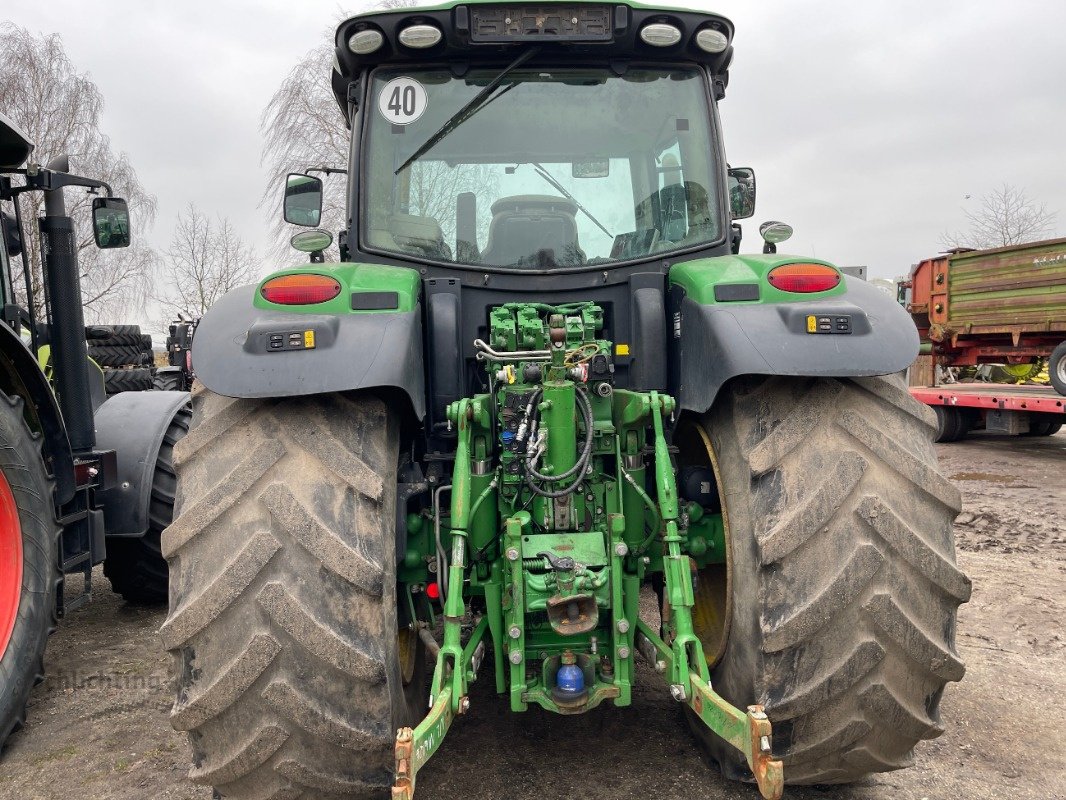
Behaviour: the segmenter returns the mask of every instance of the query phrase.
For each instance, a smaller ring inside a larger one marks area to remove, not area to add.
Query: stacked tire
[[[154,380],[152,340],[150,335],[142,334],[139,325],[114,325],[109,327],[111,334],[104,339],[93,339],[88,346],[89,356],[102,368],[106,393],[112,395],[128,391],[145,391],[154,389]]]

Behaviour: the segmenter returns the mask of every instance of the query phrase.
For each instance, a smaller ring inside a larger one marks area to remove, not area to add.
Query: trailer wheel
[[[1029,429],[1025,436],[1042,437],[1049,436],[1057,434],[1062,427],[1063,423],[1061,414],[1042,413],[1029,413]]]
[[[955,442],[965,438],[969,430],[969,418],[955,407],[939,406],[931,406],[936,419],[936,428],[934,442],[943,443]]]
[[[705,461],[715,467],[726,520],[728,563],[725,591],[704,593],[721,603],[713,612],[727,620],[712,672],[713,687],[737,707],[763,703],[774,727],[773,752],[783,760],[786,783],[795,784],[836,784],[910,764],[915,743],[942,733],[938,706],[946,682],[960,680],[965,670],[954,649],[956,607],[970,597],[970,582],[955,566],[952,522],[960,506],[960,494],[937,469],[931,412],[912,398],[900,376],[848,379],[744,378],[729,385],[711,411],[692,423],[710,443]],[[740,754],[697,723],[692,730],[729,778],[751,779]],[[708,615],[697,600],[696,615]]]
[[[53,506],[53,484],[47,472],[42,454],[40,436],[32,434],[23,417],[23,401],[0,392],[0,748],[12,732],[18,730],[24,722],[26,705],[31,689],[44,678],[43,657],[48,636],[56,626],[56,597],[60,578],[57,553],[59,530]]]
[[[193,758],[192,781],[213,786],[225,798],[385,796],[393,780],[393,742],[398,727],[416,724],[424,713],[424,651],[414,630],[398,628],[395,537],[395,507],[399,437],[398,417],[385,403],[372,396],[325,395],[277,400],[233,400],[205,391],[194,396],[193,428],[175,449],[178,484],[177,516],[162,538],[171,573],[171,609],[161,633],[176,670],[177,698],[170,718],[175,729],[188,731]]]
[[[161,551],[161,533],[172,521],[175,499],[175,476],[173,462],[173,446],[188,433],[192,410],[186,407],[179,410],[170,423],[164,436],[156,462],[149,502],[149,528],[143,537],[110,537],[106,544],[107,557],[104,562],[104,573],[111,583],[113,591],[122,596],[127,602],[139,604],[162,604],[168,601],[168,568]]]
[[[1050,356],[1048,362],[1049,381],[1060,395],[1066,395],[1066,340],[1055,347]]]

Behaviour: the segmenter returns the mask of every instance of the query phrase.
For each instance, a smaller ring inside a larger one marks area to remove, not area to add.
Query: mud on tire
[[[178,483],[177,516],[163,536],[163,549],[171,569],[171,613],[160,631],[176,671],[177,698],[170,718],[175,729],[188,731],[193,755],[192,780],[214,786],[225,798],[382,797],[393,780],[393,745],[396,728],[417,723],[425,702],[420,668],[402,675],[398,654],[394,533],[398,423],[394,413],[375,397],[330,395],[279,400],[232,400],[202,390],[194,395],[193,429],[175,448]]]
[[[783,759],[787,784],[847,783],[869,773],[909,766],[915,744],[943,732],[938,708],[945,683],[961,679],[965,670],[955,650],[956,608],[970,596],[970,581],[955,566],[952,522],[960,507],[960,494],[939,472],[931,440],[936,427],[930,411],[911,398],[900,376],[852,379],[745,378],[731,384],[702,421],[717,459],[729,541],[731,596],[728,639],[711,677],[716,690],[738,707],[763,703],[774,726],[773,752]],[[693,731],[730,778],[750,777],[736,752],[695,724]]]

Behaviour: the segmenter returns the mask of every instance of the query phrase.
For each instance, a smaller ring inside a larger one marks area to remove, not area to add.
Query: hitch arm
[[[483,650],[481,646],[488,627],[488,617],[483,617],[475,627],[454,668],[458,678],[455,682],[446,680],[442,682],[442,688],[434,695],[432,707],[426,717],[414,728],[406,727],[398,730],[395,743],[395,781],[392,791],[392,800],[412,800],[414,794],[416,773],[437,750],[444,739],[457,713],[464,714],[469,705],[465,695],[465,690],[469,682],[475,679],[477,670],[480,666]],[[457,703],[453,703],[453,692],[456,685],[463,687],[464,694]],[[438,664],[442,657],[438,653]]]
[[[392,789],[392,800],[413,800],[415,784],[416,773],[436,751],[449,729],[454,718],[451,703],[452,688],[448,686],[439,693],[431,710],[419,725],[414,729],[407,727],[400,729],[397,734],[395,748],[395,783]]]
[[[758,785],[761,796],[766,800],[781,800],[784,786],[782,762],[772,757],[772,726],[761,705],[748,705],[746,713],[735,707],[715,692],[709,681],[690,671],[691,692],[682,697],[675,697],[688,705],[712,732],[743,753]],[[642,621],[638,621],[637,650],[647,657],[654,656],[665,663],[668,671],[673,667],[674,651]]]

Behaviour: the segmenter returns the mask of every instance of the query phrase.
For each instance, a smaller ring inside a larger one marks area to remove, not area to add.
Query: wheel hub
[[[16,622],[21,592],[23,563],[22,536],[21,527],[16,504],[10,485],[5,474],[0,469],[0,659],[5,654]]]

